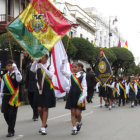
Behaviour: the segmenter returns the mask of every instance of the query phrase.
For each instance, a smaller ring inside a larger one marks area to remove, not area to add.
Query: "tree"
[[[94,45],[89,42],[88,40],[81,38],[73,38],[71,39],[70,39],[73,45],[76,47],[77,51],[75,57],[72,58],[75,60],[82,60],[87,62],[91,65],[93,64],[95,52],[94,54]]]
[[[62,39],[62,41],[67,52],[68,58],[70,59],[75,57],[77,50],[77,49],[71,42],[71,41],[70,39],[68,43],[68,37],[66,34]]]
[[[0,37],[0,49],[5,50],[9,50],[9,40],[10,40],[11,47],[13,52],[16,51],[21,52],[23,50],[20,46],[10,34],[9,38],[8,37],[8,33],[3,33],[5,34],[1,34]]]
[[[110,64],[111,66],[117,59],[117,58],[113,51],[112,50],[107,48],[103,48],[104,53]]]
[[[110,48],[113,52],[115,55],[117,59],[113,62],[112,67],[115,73],[115,75],[118,75],[118,70],[121,69],[122,69],[122,70],[124,74],[128,71],[126,70],[129,69],[132,64],[133,62],[134,64],[134,57],[132,53],[128,50],[124,48],[116,47],[112,47],[114,48]]]
[[[135,66],[135,74],[139,74],[140,76],[140,66]]]

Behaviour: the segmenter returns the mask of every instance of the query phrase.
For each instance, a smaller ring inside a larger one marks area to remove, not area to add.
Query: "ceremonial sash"
[[[129,86],[130,84],[130,89],[132,89],[132,90],[135,94],[135,89],[132,83],[130,81]]]
[[[117,87],[114,86],[113,91],[113,97],[115,97],[115,93],[117,93],[118,96]]]
[[[7,72],[3,77],[5,83],[7,87],[10,92],[10,93],[12,96],[9,101],[9,104],[12,106],[16,105],[14,106],[20,106],[20,102],[18,96],[19,98],[19,85],[16,90],[15,87],[14,87],[10,78]]]
[[[137,85],[140,90],[140,85],[138,81],[136,79],[135,82]]]
[[[46,73],[45,75],[45,80],[49,83],[50,87],[50,89],[54,89],[52,82],[52,81],[47,75]],[[41,73],[43,77],[44,71],[41,67]]]
[[[80,96],[79,98],[80,100],[80,97],[81,97],[83,93],[83,89],[81,84],[79,80],[74,73],[73,75],[72,73],[72,77],[75,82],[79,88],[81,92]],[[84,99],[83,103],[79,104],[79,103],[76,104],[80,107],[85,107],[85,101]]]
[[[126,100],[127,97],[125,87],[121,84],[123,83],[119,82],[119,86],[124,92],[124,97]]]

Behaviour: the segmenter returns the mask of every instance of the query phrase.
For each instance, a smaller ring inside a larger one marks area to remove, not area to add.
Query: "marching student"
[[[114,84],[113,93],[114,100],[113,101],[114,104],[117,104],[119,95],[118,92],[117,88],[118,82],[118,77],[113,77]]]
[[[65,58],[62,62],[61,69],[60,67],[61,71],[66,78],[70,80],[70,84],[68,98],[66,104],[66,109],[70,109],[71,111],[71,119],[73,127],[72,134],[73,135],[77,135],[80,130],[80,129],[82,125],[82,114],[81,116],[82,110],[85,110],[85,101],[87,94],[87,88],[86,79],[85,75],[80,72],[78,63],[73,63],[72,66],[72,72],[74,72],[69,74],[65,71],[64,70],[65,59],[66,60]]]
[[[78,62],[79,72],[84,73],[85,73],[84,66],[83,64]]]
[[[125,82],[125,88],[127,88],[129,84],[130,80],[130,77],[126,77]],[[126,103],[129,103],[129,96],[130,95],[126,94]]]
[[[123,78],[121,78],[120,77],[119,82],[117,86],[117,88],[119,96],[119,102],[118,106],[122,105],[121,104],[121,99],[124,107],[125,106],[126,92],[126,86],[124,82],[123,83]]]
[[[110,111],[112,108],[113,107],[115,107],[115,105],[113,101],[114,101],[115,97],[113,95],[113,90],[115,82],[113,82],[112,78],[110,78],[107,83],[106,85],[109,98],[109,107],[108,107]]]
[[[56,100],[54,91],[51,79],[52,79],[54,72],[54,68],[50,65],[49,67],[47,64],[48,59],[48,55],[45,55],[41,60],[37,62],[38,61],[33,62],[32,66],[31,67],[31,71],[37,74],[37,86],[38,90],[36,94],[35,95],[35,103],[38,108],[38,110],[42,123],[42,125],[39,131],[42,135],[46,135],[47,133],[46,131],[49,108],[52,108],[56,106]]]
[[[130,77],[130,81],[126,89],[126,93],[129,95],[129,98],[131,102],[131,107],[134,107],[134,102],[137,95],[137,90],[138,92],[137,87],[137,86],[135,82],[134,81],[134,77]]]
[[[35,121],[38,121],[38,110],[34,103],[34,99],[35,95],[36,94],[38,89],[37,88],[36,84],[37,82],[36,78],[36,74],[34,73],[30,70],[32,63],[29,63],[31,64],[27,67],[26,72],[25,87],[25,91],[28,90],[28,94],[29,104],[30,104],[33,111],[33,118],[31,118]]]
[[[102,100],[106,101],[105,102],[105,106],[107,107],[107,96],[106,89],[106,85],[102,86],[99,81],[96,85],[96,92],[99,92],[100,102],[100,107],[101,109],[103,105],[102,104]]]
[[[91,68],[87,68],[86,74],[87,88],[87,101],[88,103],[92,103],[92,99],[94,94],[94,88],[96,84],[95,76],[93,72],[92,73]]]
[[[4,116],[4,118],[8,126],[8,133],[6,137],[13,137],[15,133],[15,128],[17,113],[19,104],[20,106],[19,95],[19,82],[21,82],[22,78],[21,74],[18,69],[16,65],[13,60],[9,60],[6,64],[6,70],[8,71],[3,77],[1,83],[1,95],[3,95],[2,104],[2,108],[1,110]]]
[[[137,105],[137,100],[140,105],[140,82],[139,75],[136,75],[135,78],[135,80],[134,80],[137,86],[138,91],[137,94],[135,102],[135,105]]]

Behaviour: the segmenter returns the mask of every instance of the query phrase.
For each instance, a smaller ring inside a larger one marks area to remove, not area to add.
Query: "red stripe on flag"
[[[59,87],[59,89],[61,93],[65,92],[62,87],[60,81],[57,71],[56,63],[55,59],[56,61],[55,55],[55,51],[53,46],[52,53],[53,61],[55,72],[56,78],[57,76],[57,80]]]
[[[47,0],[32,0],[31,4],[32,4],[35,10],[40,14],[44,14],[44,17],[47,21],[51,27],[58,35],[63,36],[64,36],[67,31],[73,26],[68,22],[67,21],[60,12],[61,11],[59,11]]]

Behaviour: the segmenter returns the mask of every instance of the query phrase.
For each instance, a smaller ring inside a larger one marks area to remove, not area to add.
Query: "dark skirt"
[[[107,89],[108,93],[108,98],[112,100],[116,98],[113,96],[113,92],[112,88],[107,87],[109,88]]]
[[[135,100],[135,96],[136,98],[135,93],[130,92],[129,95],[129,99],[131,100]]]
[[[138,99],[140,100],[140,89],[138,89],[137,98]]]
[[[75,94],[70,93],[72,94],[70,94],[69,92],[68,97],[66,103],[66,104],[65,108],[68,109],[77,109],[81,110],[81,111],[86,109],[84,105],[84,107],[80,107],[77,105],[79,98],[80,97]]]
[[[112,100],[116,98],[114,97],[112,92],[109,92],[109,99],[113,99]]]
[[[56,101],[55,94],[53,93],[46,93],[48,92],[41,94],[41,95],[38,93],[35,94],[35,96],[34,103],[35,107],[39,107],[52,108],[56,106]]]
[[[80,99],[81,91],[79,87],[75,82],[75,81],[71,76],[71,88],[69,93],[68,96],[66,103],[66,104],[65,108],[68,109],[78,109],[82,111],[83,110],[85,110],[85,105],[84,107],[76,105],[78,104],[79,97]],[[81,76],[78,78],[81,84],[83,77],[84,76]]]
[[[104,87],[99,87],[99,97],[105,97],[103,98],[107,97],[107,95],[106,91]]]

